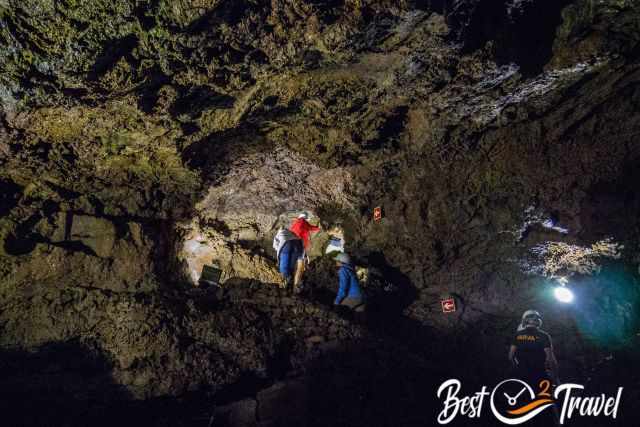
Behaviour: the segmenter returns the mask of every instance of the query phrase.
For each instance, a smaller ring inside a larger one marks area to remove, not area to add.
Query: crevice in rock
[[[201,87],[182,88],[178,88],[181,93],[176,101],[171,107],[170,112],[175,116],[179,116],[184,114],[188,115],[193,119],[197,119],[201,113],[211,108],[222,109],[228,109],[233,107],[236,98],[226,95],[217,93],[208,87],[200,86]]]
[[[22,187],[10,180],[0,179],[0,218],[8,214],[13,208],[17,206],[22,195],[23,187]]]
[[[108,40],[103,46],[103,50],[98,54],[92,67],[88,74],[88,81],[96,81],[112,68],[120,59],[124,58],[128,60],[134,60],[130,58],[132,51],[139,45],[139,39],[134,33],[118,39]]]
[[[527,75],[534,75],[540,72],[552,57],[552,46],[556,35],[556,31],[562,22],[561,12],[567,5],[572,4],[571,0],[560,0],[551,3],[527,0],[477,0],[467,7],[460,7],[447,17],[449,21],[458,32],[466,52],[471,52],[481,48],[488,42],[492,40],[498,61],[504,64],[514,62],[520,66],[522,72]]]
[[[199,18],[195,20],[184,29],[184,33],[192,34],[201,33],[216,23],[221,22],[225,22],[234,25],[240,22],[246,11],[251,9],[248,2],[244,0],[233,2],[222,2],[218,4],[212,9],[208,11]]]

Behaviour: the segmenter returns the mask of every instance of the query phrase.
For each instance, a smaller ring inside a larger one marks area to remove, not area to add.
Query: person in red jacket
[[[306,212],[299,215],[297,219],[292,223],[289,229],[303,241],[304,252],[297,262],[296,271],[294,279],[294,288],[296,292],[300,292],[302,289],[303,275],[304,275],[306,254],[310,247],[310,238],[311,234],[320,231],[320,227],[312,225],[308,221],[308,215]]]

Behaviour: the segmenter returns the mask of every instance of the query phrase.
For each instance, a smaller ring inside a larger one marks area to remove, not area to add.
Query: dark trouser
[[[292,277],[296,270],[297,261],[304,255],[302,240],[298,239],[294,239],[286,242],[282,248],[280,253],[279,264],[279,271],[286,281],[287,280]]]

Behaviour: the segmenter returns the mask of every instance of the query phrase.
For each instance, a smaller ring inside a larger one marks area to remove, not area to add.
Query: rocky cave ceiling
[[[183,299],[203,262],[218,261],[228,277],[270,284],[278,282],[270,241],[279,223],[291,213],[303,209],[315,212],[326,229],[340,223],[354,258],[406,290],[399,308],[403,317],[444,335],[482,325],[495,336],[532,303],[545,304],[541,293],[555,277],[568,276],[607,303],[593,303],[590,312],[616,312],[620,344],[637,331],[640,199],[638,161],[640,154],[640,3],[632,0],[427,0],[423,1],[201,0],[0,0],[0,342],[3,346],[32,349],[53,342],[90,341],[108,355],[116,381],[138,397],[179,394],[200,384],[220,386],[234,382],[243,371],[260,371],[272,349],[260,348],[259,308],[234,305],[225,312],[205,312]],[[575,326],[597,335],[602,325],[581,323],[559,307],[546,307],[558,320],[554,332],[566,338]],[[222,338],[206,330],[207,322],[245,326],[249,332]],[[329,313],[320,312],[334,339],[357,335]],[[462,310],[447,318],[440,313],[440,299],[454,294]],[[320,286],[335,280],[318,254],[315,280]],[[607,273],[616,270],[629,285],[620,296]],[[273,296],[256,297],[271,316]],[[565,339],[564,348],[588,347],[579,339]],[[372,210],[379,205],[385,210],[382,222],[373,221]],[[197,360],[198,374],[182,375]],[[171,348],[168,361],[160,348]]]

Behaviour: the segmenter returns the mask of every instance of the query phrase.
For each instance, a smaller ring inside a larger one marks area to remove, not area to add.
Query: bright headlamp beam
[[[554,291],[554,295],[558,301],[559,301],[563,303],[570,303],[574,300],[574,296],[570,289],[567,288],[563,286],[557,286]]]

